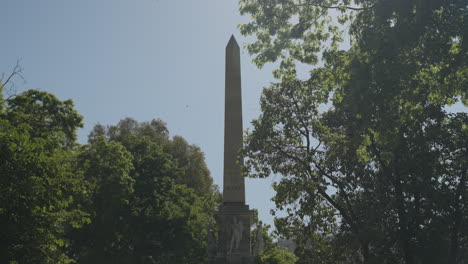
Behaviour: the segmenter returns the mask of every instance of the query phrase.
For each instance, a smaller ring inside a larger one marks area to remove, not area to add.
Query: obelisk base
[[[218,229],[218,239],[216,256],[211,258],[206,261],[207,264],[254,264],[255,257],[252,254],[250,234],[251,230],[250,229],[254,222],[254,211],[249,209],[249,205],[235,204],[231,204],[227,203],[222,205],[217,213],[216,218]]]
[[[213,259],[206,262],[208,264],[254,264],[255,262],[255,257],[250,257],[232,256],[229,256],[225,257],[216,257]]]

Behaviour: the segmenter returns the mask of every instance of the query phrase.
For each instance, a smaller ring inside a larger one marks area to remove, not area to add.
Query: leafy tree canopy
[[[297,258],[291,253],[285,250],[280,248],[273,240],[273,235],[269,231],[270,225],[264,225],[260,220],[259,224],[262,225],[262,236],[264,244],[264,248],[256,258],[256,263],[261,264],[291,264],[296,263]],[[256,238],[257,227],[252,230],[252,238]],[[253,239],[253,244],[257,243],[256,239]]]
[[[81,196],[83,191],[83,179],[81,174],[74,174],[76,165],[74,161],[76,156],[73,148],[76,129],[82,125],[81,118],[74,109],[71,101],[61,101],[51,94],[34,90],[30,90],[2,103],[2,107],[5,111],[0,114],[0,221],[2,227],[0,233],[0,263],[71,263],[71,259],[64,253],[68,242],[65,235],[66,230],[80,227],[89,222],[89,214],[79,206],[75,199]]]
[[[188,176],[187,172],[200,173],[189,169],[202,167],[206,169],[204,177],[210,177],[200,149],[189,145],[182,137],[175,137],[172,141],[168,139],[168,132],[165,125],[161,120],[139,123],[132,119],[128,118],[120,121],[118,125],[105,127],[97,125],[90,134],[88,145],[83,146],[79,160],[85,176],[91,187],[91,194],[87,202],[93,213],[92,223],[81,230],[71,234],[78,262],[87,263],[202,263],[205,255],[206,222],[214,212],[219,197],[211,191],[211,186],[204,187],[205,182],[200,182]],[[197,193],[203,188],[209,188],[203,195]],[[183,166],[184,158],[190,163]],[[187,151],[188,147],[193,153]]]
[[[193,188],[198,195],[210,193],[213,181],[208,168],[205,162],[204,153],[197,146],[188,144],[186,140],[180,136],[175,136],[169,140],[169,132],[164,122],[158,119],[154,119],[149,122],[138,122],[131,118],[124,118],[117,125],[105,126],[99,124],[95,126],[89,136],[89,142],[94,141],[97,136],[105,136],[108,140],[120,142],[127,148],[131,148],[134,140],[139,137],[147,137],[150,141],[155,143],[161,147],[163,151],[171,155],[174,162],[176,162],[178,167],[182,169],[180,174],[173,175],[174,179],[177,184],[185,184],[188,188]]]
[[[168,138],[167,128],[161,120],[139,123],[131,119],[124,119],[116,126],[105,127],[97,125],[90,135],[89,144],[79,145],[76,141],[76,129],[82,126],[82,118],[75,110],[71,100],[61,101],[51,94],[33,89],[17,95],[0,98],[0,223],[2,227],[0,234],[0,263],[22,263],[203,263],[205,255],[206,222],[213,214],[220,197],[215,188],[211,186],[212,180],[204,160],[204,155],[198,147],[189,144],[181,137]]]
[[[449,113],[446,107],[458,102],[468,104],[468,30],[468,7],[465,1],[432,0],[428,1],[363,0],[290,0],[280,1],[240,0],[240,13],[251,15],[251,22],[240,26],[242,34],[256,36],[256,41],[246,46],[255,57],[254,62],[259,66],[279,60],[279,68],[273,72],[278,81],[264,90],[261,102],[262,115],[253,122],[254,130],[248,135],[245,153],[249,160],[245,163],[253,176],[266,177],[272,173],[281,173],[283,177],[274,187],[277,193],[274,199],[278,208],[286,211],[290,217],[276,219],[278,231],[297,240],[301,261],[321,263],[351,262],[360,263],[459,263],[467,257],[468,235],[464,222],[468,219],[467,202],[467,142],[468,116],[464,113]],[[308,78],[300,79],[296,72],[296,65],[309,65],[312,69]],[[343,39],[349,39],[350,47],[344,50]]]

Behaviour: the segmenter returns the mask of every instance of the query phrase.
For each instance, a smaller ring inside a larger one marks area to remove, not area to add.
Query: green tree
[[[132,167],[132,156],[121,144],[114,142],[108,143],[103,137],[99,137],[91,144],[83,146],[78,159],[79,168],[83,173],[88,187],[89,193],[83,203],[88,211],[91,215],[91,223],[83,228],[70,234],[74,250],[73,254],[79,263],[120,263],[121,259],[124,258],[129,246],[127,239],[126,228],[128,228],[128,206],[131,196],[134,191],[134,180],[129,174]]]
[[[206,233],[205,221],[214,209],[214,203],[210,201],[211,196],[200,197],[184,185],[177,185],[175,181],[183,172],[172,159],[170,155],[164,152],[162,146],[152,141],[149,137],[134,137],[126,147],[134,157],[133,164],[135,169],[130,173],[135,180],[135,191],[129,204],[130,216],[130,228],[128,236],[131,240],[135,258],[133,262],[146,263],[201,263],[203,259]]]
[[[211,218],[220,199],[219,192],[211,185],[212,181],[205,163],[203,154],[199,148],[189,144],[181,137],[168,138],[168,130],[161,120],[139,123],[132,119],[124,119],[116,126],[105,127],[97,125],[89,136],[89,144],[79,146],[76,142],[76,129],[82,126],[82,117],[75,111],[71,100],[61,101],[49,93],[32,90],[5,98],[3,94],[4,83],[0,83],[0,221],[3,228],[0,232],[0,263],[203,263],[205,256],[206,222]]]
[[[66,230],[80,227],[89,221],[89,216],[76,201],[74,197],[79,197],[83,191],[82,185],[84,181],[82,175],[73,173],[75,169],[75,132],[77,128],[82,126],[81,117],[73,108],[73,104],[70,100],[60,101],[54,96],[45,92],[30,90],[1,103],[4,110],[0,115],[0,223],[2,227],[0,233],[0,263],[69,263],[73,261],[66,255],[68,244],[65,234]]]
[[[92,223],[87,227],[72,234],[77,261],[81,263],[203,263],[205,255],[206,222],[213,214],[218,200],[216,194],[210,190],[202,196],[197,194],[193,188],[188,188],[186,184],[178,184],[177,181],[186,175],[186,167],[181,167],[179,161],[166,151],[172,143],[168,139],[168,131],[161,120],[140,123],[128,118],[120,121],[118,125],[106,127],[97,125],[91,133],[88,145],[83,146],[80,163],[92,191],[88,203],[93,212]],[[182,138],[176,138],[180,142],[179,155],[189,156],[194,154],[185,152],[189,146]],[[199,160],[191,159],[190,168],[206,167],[202,156]],[[202,153],[196,147],[193,151]]]
[[[183,172],[179,177],[175,179],[176,183],[185,184],[189,187],[194,189],[199,195],[202,195],[210,192],[213,181],[211,177],[210,172],[205,162],[204,154],[198,146],[188,144],[186,140],[180,136],[174,136],[167,146],[166,151],[171,154],[177,163],[178,167],[182,168]]]
[[[256,263],[261,264],[291,264],[296,263],[297,258],[291,253],[285,250],[280,248],[273,240],[272,233],[271,235],[268,231],[270,227],[269,225],[264,225],[261,221],[259,225],[262,225],[262,236],[264,244],[264,248],[256,258]],[[252,230],[252,237],[256,238],[257,227]],[[256,239],[253,239],[253,243],[257,243]]]
[[[260,254],[259,258],[256,263],[261,264],[291,264],[296,263],[296,258],[293,254],[281,249],[277,246],[273,246],[275,247],[269,248],[270,249],[264,251]]]
[[[256,55],[254,62],[260,66],[280,59],[279,68],[273,72],[279,81],[264,90],[261,100],[262,114],[253,124],[255,129],[248,135],[245,153],[249,158],[247,166],[254,176],[267,177],[271,172],[283,174],[283,178],[274,187],[277,193],[274,199],[278,208],[286,210],[290,217],[277,219],[277,229],[287,236],[296,238],[299,244],[310,245],[319,251],[307,255],[322,264],[345,260],[360,263],[459,263],[467,257],[468,235],[463,223],[468,218],[467,203],[467,189],[466,138],[468,119],[466,113],[449,114],[446,107],[457,102],[467,104],[468,8],[463,1],[432,1],[357,0],[253,1],[241,0],[241,13],[252,15],[252,22],[241,26],[242,34],[255,34],[258,40],[246,46],[250,53]],[[296,74],[297,64],[314,66],[308,79],[302,80]],[[340,43],[349,36],[350,48],[345,50]],[[316,67],[320,57],[324,66]]]
[[[176,162],[178,167],[182,169],[182,173],[173,176],[176,184],[185,184],[188,188],[193,188],[198,195],[210,193],[213,181],[209,170],[206,165],[204,154],[197,146],[188,144],[186,140],[180,136],[175,136],[169,140],[169,132],[165,123],[161,120],[153,120],[149,122],[138,122],[131,118],[126,118],[119,121],[118,125],[104,126],[99,124],[95,126],[89,136],[90,143],[97,136],[106,136],[108,140],[120,142],[126,147],[132,144],[132,140],[136,137],[141,137],[146,136],[153,142],[163,147],[163,151],[171,155],[174,162]]]

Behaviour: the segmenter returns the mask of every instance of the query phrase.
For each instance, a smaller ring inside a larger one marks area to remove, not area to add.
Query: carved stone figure
[[[261,224],[259,224],[258,226],[257,224],[256,237],[256,241],[255,243],[253,253],[254,251],[254,255],[259,255],[260,253],[264,248],[263,233],[263,229]]]
[[[235,216],[233,218],[233,222],[231,226],[231,237],[229,254],[232,255],[232,253],[233,249],[238,249],[241,241],[244,227],[243,223]]]

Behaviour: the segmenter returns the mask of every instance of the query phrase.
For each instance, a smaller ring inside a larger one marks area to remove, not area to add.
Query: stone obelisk
[[[225,84],[225,119],[224,142],[224,166],[223,199],[224,203],[228,203],[245,204],[245,191],[244,178],[241,174],[241,159],[239,159],[239,152],[242,147],[242,136],[243,132],[242,119],[241,81],[240,62],[240,49],[235,39],[232,35],[226,47]]]
[[[250,233],[250,228],[254,221],[254,213],[245,202],[245,191],[244,178],[241,172],[242,160],[239,155],[242,147],[242,136],[243,132],[242,123],[241,77],[240,66],[240,49],[235,39],[232,35],[226,48],[225,97],[225,117],[224,162],[223,203],[217,212],[216,217],[218,236],[215,253],[209,257],[206,263],[213,264],[249,264],[254,263],[254,256],[252,256]]]

